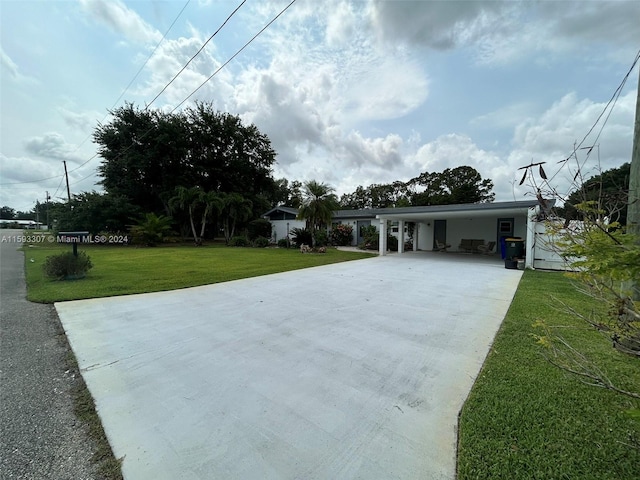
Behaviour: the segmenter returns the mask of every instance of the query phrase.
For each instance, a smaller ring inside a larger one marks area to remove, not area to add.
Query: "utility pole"
[[[639,68],[639,75],[635,119],[633,144],[630,171],[628,201],[627,224],[627,232],[635,236],[638,243],[640,246],[640,66]],[[630,282],[630,289],[632,293],[632,298],[637,301],[640,300],[640,279],[636,279]]]
[[[66,186],[68,195],[68,200],[70,204],[71,201],[70,191],[69,182],[67,168],[66,161],[63,161],[65,173],[66,182]]]
[[[47,205],[46,212],[47,230],[49,230],[49,224],[50,226],[49,219],[49,205],[51,197],[49,195],[48,191],[46,191],[46,199]]]

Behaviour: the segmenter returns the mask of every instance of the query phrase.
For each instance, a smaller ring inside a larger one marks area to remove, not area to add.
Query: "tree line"
[[[482,178],[475,169],[465,166],[434,173],[425,172],[407,182],[362,186],[338,199],[332,187],[314,181],[305,183],[274,178],[273,171],[276,155],[267,136],[254,125],[245,125],[238,116],[216,111],[211,103],[200,102],[180,112],[168,113],[160,110],[144,109],[128,104],[111,111],[112,121],[97,126],[92,136],[102,160],[98,170],[104,193],[93,191],[74,194],[69,202],[49,201],[37,204],[32,212],[20,212],[33,218],[37,212],[41,222],[55,223],[58,230],[88,230],[92,232],[122,232],[153,215],[174,227],[182,237],[192,237],[197,243],[205,236],[213,237],[222,233],[227,241],[237,233],[244,230],[249,222],[274,206],[285,205],[301,209],[316,224],[331,208],[356,209],[452,203],[473,203],[493,200],[492,180]],[[3,217],[14,217],[16,212],[8,207],[3,207]],[[325,205],[324,198],[328,192],[332,200]]]

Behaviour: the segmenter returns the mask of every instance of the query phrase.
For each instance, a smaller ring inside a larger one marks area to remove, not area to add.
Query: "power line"
[[[185,4],[172,23],[164,34],[162,38],[148,57],[130,82],[111,108],[110,110],[113,110],[117,104],[140,74],[149,61],[153,56],[161,44],[165,39],[167,35],[187,7],[191,0],[187,0]]]
[[[145,108],[146,111],[155,101],[176,79],[201,52],[206,46],[220,31],[235,14],[246,2],[246,0],[243,0],[233,11],[226,19],[216,31],[210,36],[200,48],[187,62],[174,76],[162,89],[151,101]]]
[[[151,53],[147,57],[145,61],[113,104],[109,111],[113,110],[141,73],[167,36],[186,8],[189,4],[191,0],[187,0],[184,5],[155,47]],[[69,171],[71,172],[79,169],[99,155],[95,154],[79,166]],[[90,134],[79,144],[75,151],[76,151],[92,136]],[[103,123],[110,114],[108,112],[99,123]]]
[[[182,8],[157,44],[152,52],[147,57],[145,61],[114,103],[109,110],[113,110],[135,81],[148,63],[173,27],[189,4],[191,0],[187,0]],[[0,183],[0,185],[14,185],[34,183],[38,183],[52,179],[59,178],[56,176],[32,181]],[[99,155],[96,153],[87,160],[75,168],[69,170],[69,173],[76,171],[97,157]],[[71,153],[76,152],[91,136],[90,133]],[[107,112],[100,123],[103,123],[109,115]]]
[[[640,59],[640,49],[636,54],[631,66],[616,89],[598,117],[580,142],[574,146],[572,153],[566,158],[557,162],[558,163],[562,163],[562,165],[551,177],[547,182],[548,183],[552,181],[568,163],[569,159],[575,156],[586,140],[596,127],[604,115],[608,111],[603,123],[593,143],[595,145],[608,121],[615,106],[630,75]],[[585,159],[579,167],[583,168],[593,149],[588,149]]]
[[[223,64],[210,76],[171,111],[172,114],[176,110],[182,105],[201,88],[207,83],[219,72],[238,55],[261,34],[273,23],[289,8],[298,0],[293,0],[282,10],[268,23],[242,47],[231,57]]]
[[[260,30],[223,64],[217,69],[201,84],[174,108],[169,113],[173,113],[216,75],[269,27],[298,0],[293,0],[285,7]],[[228,21],[247,0],[243,0],[241,4],[233,11],[211,37],[212,39]],[[37,183],[59,177],[58,176],[27,182],[23,182],[9,183],[5,185],[14,185],[22,183]],[[71,172],[77,170],[99,155],[97,153],[79,166],[69,171]],[[115,157],[119,158],[129,150],[135,146],[133,142]],[[93,172],[77,181],[70,183],[73,185],[79,183],[96,174],[96,172]],[[138,137],[138,141],[144,139],[147,135],[153,131],[153,127]],[[203,46],[191,59],[187,64],[205,47]],[[186,64],[174,78],[174,79],[186,68]],[[159,93],[147,107],[159,96],[162,92]],[[171,82],[164,88],[169,86]]]
[[[298,0],[293,0],[282,10],[256,34],[210,76],[205,81],[189,94],[186,98],[170,111],[172,114],[192,96],[205,84],[210,80],[229,63],[236,57],[251,43],[271,25],[289,8]],[[247,0],[244,0],[227,18],[211,37],[212,38],[228,21]],[[117,154],[116,158],[120,158],[129,150],[136,145],[133,142],[122,151]],[[153,127],[148,130],[138,137],[138,141],[143,140],[147,135],[153,131]],[[71,184],[76,184],[92,176],[95,172],[74,183]],[[190,61],[204,48],[204,44],[203,47],[192,57]],[[176,76],[177,77],[186,66],[186,64]]]

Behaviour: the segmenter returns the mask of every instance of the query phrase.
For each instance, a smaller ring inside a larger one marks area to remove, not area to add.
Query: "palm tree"
[[[196,245],[200,244],[196,231],[194,220],[194,212],[198,205],[202,203],[202,190],[198,187],[187,188],[180,186],[175,189],[175,196],[170,199],[169,202],[170,209],[175,211],[177,209],[188,210],[189,218],[192,234]]]
[[[139,224],[130,227],[130,231],[134,236],[139,238],[148,246],[155,246],[163,241],[164,236],[168,234],[171,230],[172,219],[163,215],[157,215],[153,213],[146,213],[143,217],[138,223]]]
[[[206,224],[208,217],[215,212],[215,214],[219,214],[222,210],[223,206],[223,200],[217,192],[212,191],[205,193],[203,192],[201,196],[201,200],[204,205],[204,208],[202,217],[200,237],[201,239],[204,237]]]
[[[325,226],[331,223],[333,212],[339,208],[338,198],[335,194],[335,189],[327,184],[318,182],[313,180],[304,183],[302,203],[299,210],[298,219],[302,220],[306,220],[307,228],[311,230],[313,234],[313,242],[315,247],[315,232]]]
[[[252,202],[238,193],[222,194],[221,204],[222,206],[221,211],[223,218],[225,240],[228,245],[234,234],[237,223],[247,220],[252,214]]]

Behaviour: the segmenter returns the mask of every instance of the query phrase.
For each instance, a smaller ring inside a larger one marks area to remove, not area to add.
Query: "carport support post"
[[[387,245],[387,220],[381,217],[379,228],[379,255],[386,255]]]
[[[399,219],[398,224],[398,253],[400,254],[404,253],[404,221]]]
[[[527,214],[527,226],[525,258],[525,268],[529,268],[534,269],[535,238],[536,232],[536,219],[540,211],[540,207],[538,206],[533,208],[529,208]]]
[[[418,250],[418,242],[419,236],[418,238],[420,222],[415,222],[414,226],[413,241],[413,250],[414,252]]]

